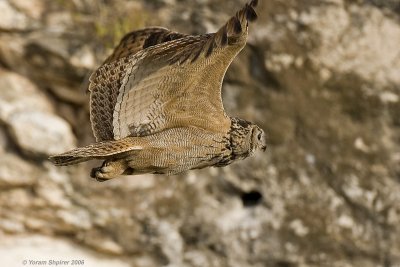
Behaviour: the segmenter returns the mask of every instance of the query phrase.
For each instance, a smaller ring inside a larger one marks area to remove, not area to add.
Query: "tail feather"
[[[93,158],[89,157],[80,157],[76,156],[68,155],[68,152],[62,154],[56,155],[49,157],[49,159],[54,165],[59,166],[64,166],[76,164],[87,161]]]
[[[49,160],[53,162],[57,166],[63,166],[75,164],[79,163],[93,159],[105,159],[111,156],[116,158],[121,157],[136,150],[137,151],[143,149],[143,147],[138,145],[134,145],[133,138],[129,137],[120,140],[112,141],[108,141],[100,142],[88,145],[83,147],[77,148],[67,152],[49,157]]]

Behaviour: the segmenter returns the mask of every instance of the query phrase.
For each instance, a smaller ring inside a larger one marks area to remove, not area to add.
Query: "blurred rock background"
[[[216,31],[245,1],[199,0],[195,1],[173,0],[132,1],[124,0],[0,0],[0,257],[4,266],[22,266],[22,260],[85,260],[85,266],[172,266],[261,267],[333,266],[394,267],[400,265],[400,0],[261,0],[258,10],[259,20],[251,25],[248,44],[229,69],[223,87],[224,103],[229,114],[242,117],[260,124],[268,134],[268,152],[225,168],[191,171],[179,176],[144,175],[120,178],[100,184],[89,178],[89,170],[99,162],[59,168],[51,165],[46,159],[50,155],[93,142],[88,113],[88,97],[85,93],[88,75],[98,66],[125,33],[145,26],[160,25],[178,31],[195,34]]]

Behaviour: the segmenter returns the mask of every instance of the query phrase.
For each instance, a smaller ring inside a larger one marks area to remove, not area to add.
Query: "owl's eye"
[[[262,133],[259,133],[257,137],[259,141],[261,141],[262,135]]]

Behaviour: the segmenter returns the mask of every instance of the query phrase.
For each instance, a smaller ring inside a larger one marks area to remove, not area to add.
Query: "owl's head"
[[[266,139],[266,135],[264,131],[258,126],[254,124],[253,124],[251,136],[252,142],[251,141],[252,146],[252,150],[254,151],[258,149],[260,149],[264,151],[266,151],[267,146]]]
[[[231,126],[230,136],[231,144],[231,148],[233,155],[236,159],[242,159],[252,155],[256,151],[260,149],[261,150],[265,151],[267,146],[266,143],[266,136],[263,130],[258,126],[252,123],[242,119],[238,118],[231,118],[232,125]]]

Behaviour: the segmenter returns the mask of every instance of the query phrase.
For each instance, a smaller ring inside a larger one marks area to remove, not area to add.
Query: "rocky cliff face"
[[[268,152],[225,168],[192,171],[179,176],[142,175],[117,179],[104,183],[91,180],[88,174],[93,163],[61,168],[54,167],[46,159],[49,155],[92,142],[85,91],[89,73],[109,54],[112,47],[124,33],[143,26],[160,25],[186,33],[200,33],[216,30],[244,1],[201,1],[159,0],[155,1],[31,0],[0,0],[0,257],[9,266],[20,266],[23,260],[79,259],[86,260],[85,266],[210,266],[368,266],[400,266],[400,260],[400,45],[399,0],[260,1],[259,20],[250,26],[249,44],[229,68],[223,87],[224,102],[229,114],[242,117],[260,124],[269,136]]]

